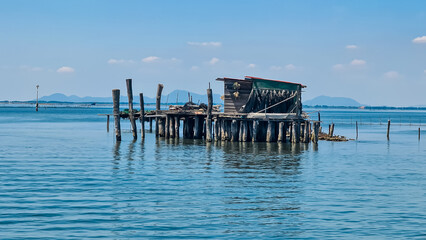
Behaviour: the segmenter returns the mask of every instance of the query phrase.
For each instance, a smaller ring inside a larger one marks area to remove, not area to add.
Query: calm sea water
[[[115,143],[113,131],[106,133],[106,119],[96,115],[100,113],[110,113],[112,109],[94,108],[43,108],[37,113],[31,108],[1,107],[0,112],[0,239],[85,239],[89,238],[118,239],[210,238],[219,239],[292,239],[426,239],[426,125],[426,112],[412,111],[321,110],[324,129],[331,121],[336,124],[336,134],[355,138],[355,121],[360,123],[359,141],[339,142],[321,142],[317,145],[264,143],[206,143],[195,140],[170,140],[158,139],[150,132],[144,142],[131,140],[130,123],[122,120],[123,142]],[[386,140],[386,124],[389,117],[392,121],[390,141]],[[419,124],[422,129],[422,140],[418,140]],[[318,113],[311,113],[315,120]]]

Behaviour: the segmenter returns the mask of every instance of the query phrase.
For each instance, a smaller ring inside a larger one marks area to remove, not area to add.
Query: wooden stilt
[[[221,129],[220,125],[221,121],[219,118],[216,118],[214,122],[214,131],[215,129],[214,137],[215,141],[217,141],[221,140]]]
[[[221,128],[221,140],[224,141],[226,140],[226,120],[222,119],[221,122],[220,126]]]
[[[238,121],[238,131],[237,129],[238,133],[238,140],[236,141],[242,142],[243,140],[243,130],[244,132],[243,127],[243,121]]]
[[[292,143],[299,143],[300,141],[300,123],[295,121],[294,121],[292,125]]]
[[[313,134],[312,139],[313,143],[318,143],[318,138],[320,123],[318,122],[314,122],[313,131],[312,136]]]
[[[200,116],[196,115],[194,119],[194,125],[195,123],[194,130],[194,138],[196,139],[200,139],[202,138],[202,134],[203,130],[202,132],[203,127],[202,120],[201,122],[202,118]]]
[[[236,120],[232,120],[231,125],[231,138],[230,140],[234,142],[239,140],[239,122]]]
[[[113,106],[113,110],[115,129],[116,141],[121,141],[121,135],[120,116],[120,112],[119,108],[120,100],[120,90],[118,89],[114,89],[112,90]]]
[[[145,116],[144,118],[145,113],[144,108],[144,104],[143,93],[141,93],[139,94],[140,98],[140,115],[141,131],[141,138],[144,139],[145,137]]]
[[[164,120],[164,126],[165,124],[164,131],[164,136],[165,138],[169,138],[170,136],[170,125],[169,127],[170,120],[170,116],[167,114]]]
[[[259,127],[259,122],[258,120],[254,120],[253,122],[252,137],[252,142],[256,142],[258,141]]]
[[[174,116],[170,116],[169,119],[169,132],[170,138],[175,138],[175,120]]]
[[[179,137],[180,133],[179,135],[180,127],[180,118],[179,116],[175,116],[175,121],[174,119],[175,125],[175,138],[179,138],[180,136]]]
[[[247,121],[242,120],[241,123],[242,128],[242,132],[240,132],[241,136],[241,141],[243,142],[247,142],[248,140],[248,126]]]
[[[285,137],[285,130],[284,128],[285,126],[284,122],[279,122],[278,127],[278,137],[277,141],[280,142],[284,142],[285,140],[284,141]]]
[[[136,140],[137,138],[137,130],[136,123],[134,115],[133,106],[133,100],[132,83],[132,79],[126,79],[127,92],[129,104],[129,119],[131,124],[133,139]]]
[[[149,130],[152,134],[153,124],[152,121],[153,123],[153,118],[149,118]]]
[[[266,141],[269,142],[274,142],[275,140],[275,127],[276,123],[273,121],[268,121],[267,132],[266,137]]]

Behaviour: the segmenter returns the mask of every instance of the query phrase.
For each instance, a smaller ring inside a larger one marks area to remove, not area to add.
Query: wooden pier
[[[156,110],[144,112],[143,93],[139,94],[141,111],[134,111],[133,106],[132,79],[126,79],[129,108],[129,112],[119,112],[120,90],[116,89],[112,90],[113,98],[113,111],[116,141],[121,141],[120,118],[130,119],[133,138],[137,139],[136,119],[141,122],[141,138],[145,138],[145,122],[149,122],[149,130],[152,131],[153,120],[155,123],[155,133],[156,137],[169,138],[202,139],[206,141],[259,142],[267,142],[318,143],[321,122],[309,120],[308,115],[302,112],[301,97],[301,90],[304,86],[300,84],[259,78],[247,77],[243,79],[222,78],[216,79],[225,83],[225,112],[220,112],[218,106],[213,105],[212,89],[207,89],[208,104],[193,104],[190,97],[184,106],[170,106],[168,110],[160,110],[163,85],[159,83],[156,98]],[[107,128],[109,125],[109,114],[107,114]]]

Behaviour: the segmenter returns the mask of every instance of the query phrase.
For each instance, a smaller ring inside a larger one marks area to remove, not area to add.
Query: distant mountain
[[[92,103],[112,103],[112,97],[90,97],[92,96],[81,97],[74,95],[67,96],[61,93],[57,93],[39,98],[39,101],[44,102],[57,102]],[[176,90],[168,94],[162,96],[161,102],[164,104],[176,104],[176,102],[181,103],[186,103],[188,100],[188,91],[180,90]],[[207,94],[203,95],[195,93],[190,92],[190,94],[194,103],[207,103]],[[221,99],[219,94],[213,94],[213,103],[224,103]],[[144,96],[144,103],[155,103],[157,99]],[[120,102],[128,102],[128,97],[126,96],[120,96]],[[139,96],[134,96],[134,102],[139,104]]]
[[[318,97],[303,102],[304,105],[313,106],[344,106],[357,107],[361,106],[361,104],[352,98],[340,97],[319,96],[318,96]]]

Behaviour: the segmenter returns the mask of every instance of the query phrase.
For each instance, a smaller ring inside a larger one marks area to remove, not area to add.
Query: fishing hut
[[[224,102],[224,111],[220,111],[221,105],[213,105],[212,89],[207,89],[207,95],[208,103],[194,104],[190,95],[187,103],[183,105],[171,105],[165,110],[160,108],[163,85],[158,84],[156,99],[156,109],[148,112],[144,111],[143,93],[140,93],[140,111],[133,111],[132,79],[126,79],[129,102],[129,108],[127,112],[119,112],[119,102],[120,90],[113,89],[113,102],[116,139],[121,140],[120,118],[129,118],[131,123],[133,136],[137,140],[136,120],[139,119],[141,124],[141,137],[145,137],[145,122],[149,122],[149,130],[153,131],[153,122],[155,122],[155,133],[157,137],[172,138],[203,139],[207,141],[274,142],[288,142],[299,143],[318,142],[318,136],[320,124],[318,121],[310,121],[308,115],[302,111],[301,95],[304,84],[246,76],[244,79],[226,78],[215,79],[224,83],[224,94],[222,98]]]

